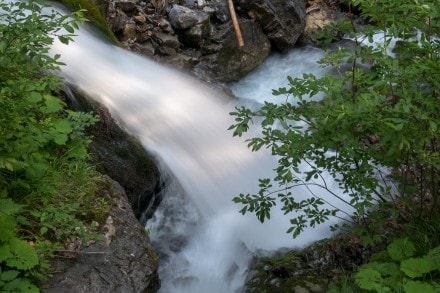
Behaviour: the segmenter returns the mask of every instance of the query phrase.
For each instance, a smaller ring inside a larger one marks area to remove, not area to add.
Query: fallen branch
[[[244,42],[243,39],[239,25],[237,17],[235,11],[233,3],[233,0],[228,0],[228,4],[231,17],[233,25],[236,35],[238,43],[239,48],[240,47],[244,46]]]

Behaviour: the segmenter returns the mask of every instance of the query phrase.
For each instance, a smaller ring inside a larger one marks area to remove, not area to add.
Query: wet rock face
[[[237,1],[238,5],[242,10],[247,12],[248,16],[257,21],[262,27],[264,32],[271,41],[275,48],[281,51],[284,51],[293,47],[302,33],[305,25],[306,9],[306,0],[254,0],[252,1],[244,0]]]
[[[91,111],[100,116],[100,121],[90,128],[89,131],[93,138],[92,142],[89,146],[93,161],[97,167],[98,171],[109,176],[121,184],[125,190],[135,215],[139,220],[146,221],[145,213],[153,213],[147,209],[152,208],[159,203],[160,199],[155,195],[159,194],[162,187],[161,177],[158,168],[146,152],[143,146],[138,141],[123,130],[113,119],[108,110],[104,107],[93,101],[76,88],[72,87],[65,90],[65,96],[70,108],[74,110],[87,112]]]

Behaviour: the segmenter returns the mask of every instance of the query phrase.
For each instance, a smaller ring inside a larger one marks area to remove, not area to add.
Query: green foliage
[[[431,250],[425,255],[421,257],[414,257],[415,251],[413,243],[409,240],[405,238],[393,240],[387,249],[388,256],[380,262],[374,261],[366,264],[362,266],[355,276],[355,282],[360,288],[377,292],[395,292],[402,291],[407,293],[420,292],[435,292],[435,284],[432,280],[432,274],[440,274],[440,246]]]
[[[403,239],[397,239],[392,242],[388,247],[387,251],[390,257],[395,261],[401,261],[408,258],[409,257],[413,256],[415,252],[415,248],[412,242],[405,238],[401,238]]]
[[[0,292],[39,292],[35,282],[47,277],[45,271],[49,266],[49,258],[67,242],[80,238],[84,240],[98,237],[96,219],[102,221],[111,206],[105,199],[96,200],[96,193],[100,186],[100,176],[87,162],[88,157],[87,146],[91,139],[84,134],[85,128],[96,122],[98,118],[91,114],[74,112],[65,109],[65,103],[53,94],[60,84],[59,77],[49,74],[58,70],[61,65],[58,54],[52,54],[48,51],[55,37],[65,44],[73,40],[74,30],[78,28],[77,22],[84,19],[80,11],[64,16],[39,0],[0,2],[0,5],[0,100],[0,184]]]
[[[61,64],[58,60],[60,56],[55,54],[52,58],[49,54],[49,47],[53,42],[52,36],[56,36],[62,41],[68,43],[74,35],[61,33],[61,28],[71,31],[77,27],[76,22],[80,14],[72,15],[77,17],[72,19],[68,15],[64,16],[54,11],[50,12],[43,10],[43,6],[34,0],[29,2],[20,2],[2,3],[0,6],[5,12],[1,14],[0,37],[3,46],[0,46],[0,66],[3,70],[0,80],[0,104],[1,108],[0,123],[0,134],[3,139],[0,144],[0,183],[5,183],[5,177],[10,178],[11,173],[21,174],[12,185],[25,187],[22,179],[32,179],[40,177],[48,167],[49,162],[68,140],[72,130],[71,126],[63,110],[64,104],[57,98],[49,93],[58,86],[58,77],[42,74],[49,70],[57,70]],[[15,192],[9,189],[10,195]]]
[[[334,73],[319,77],[305,73],[302,78],[288,77],[289,87],[273,90],[273,95],[281,97],[278,103],[265,102],[261,107],[254,109],[239,107],[231,115],[235,117],[235,122],[230,128],[235,136],[241,136],[255,123],[261,125],[261,134],[248,140],[248,146],[254,151],[267,147],[278,159],[277,176],[260,180],[260,191],[255,194],[241,194],[234,198],[234,202],[242,204],[241,213],[254,212],[260,221],[269,220],[271,209],[279,203],[286,216],[291,216],[289,233],[296,237],[308,226],[312,227],[334,216],[342,217],[346,222],[358,224],[364,222],[366,217],[375,217],[370,223],[384,223],[383,215],[375,212],[378,206],[386,206],[395,217],[399,211],[396,202],[408,200],[421,206],[431,218],[439,214],[440,204],[438,189],[440,180],[439,133],[439,120],[440,106],[438,94],[440,75],[440,45],[438,41],[440,8],[434,0],[412,1],[385,1],[359,0],[350,2],[358,7],[367,23],[360,32],[351,22],[342,22],[329,30],[340,32],[353,40],[354,49],[342,48],[330,52],[319,62],[323,67],[332,69]],[[344,199],[327,185],[325,174],[330,174],[345,194]],[[399,182],[399,186],[394,186],[387,177],[390,169],[401,176],[393,179]],[[299,186],[308,188],[307,200],[296,192]],[[345,212],[341,206],[351,206],[356,212]],[[373,240],[377,241],[381,236],[373,233]],[[374,232],[374,227],[366,227],[368,233]],[[392,48],[392,40],[398,40],[396,47]],[[373,41],[376,36],[381,36],[381,42]]]
[[[4,193],[0,198],[0,264],[4,264],[0,266],[0,291],[3,292],[39,292],[37,288],[30,282],[28,278],[24,277],[28,271],[38,265],[39,262],[37,254],[34,248],[25,241],[18,238],[16,234],[17,226],[15,218],[22,210],[23,206],[15,203],[10,198],[5,198],[6,194]]]

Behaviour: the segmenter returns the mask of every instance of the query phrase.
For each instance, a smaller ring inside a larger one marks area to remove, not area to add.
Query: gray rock
[[[89,98],[78,89],[72,87],[66,90],[67,101],[71,109],[87,112],[91,111],[100,116],[100,121],[89,129],[89,134],[93,136],[93,140],[89,147],[91,152],[93,161],[100,172],[109,176],[123,186],[126,192],[136,217],[142,221],[146,221],[149,215],[154,211],[154,207],[160,202],[160,198],[156,199],[155,195],[159,193],[162,185],[158,168],[146,152],[144,148],[138,140],[128,134],[115,122],[107,109]],[[144,214],[148,207],[152,207],[152,210],[147,211],[147,215]]]
[[[204,0],[197,0],[197,7],[200,9],[205,7],[206,3],[206,1]]]
[[[306,9],[306,0],[255,0],[251,1],[245,0],[239,0],[238,5],[252,18],[259,22],[273,45],[279,50],[283,51],[293,47],[302,33],[305,25]]]
[[[141,24],[145,23],[146,21],[146,16],[143,14],[139,14],[137,15],[136,15],[133,17],[136,23]]]
[[[136,7],[137,0],[117,0],[115,1],[114,2],[116,7],[121,8],[124,12],[128,12],[134,10]]]
[[[178,5],[174,5],[170,11],[168,16],[171,24],[174,29],[187,29],[193,26],[198,23],[200,18],[196,11],[190,9],[184,6]]]
[[[257,22],[250,20],[241,20],[240,26],[244,40],[244,46],[240,48],[238,46],[236,35],[232,27],[228,26],[222,31],[219,31],[211,38],[220,40],[219,52],[203,57],[203,61],[198,65],[201,75],[205,71],[210,72],[215,80],[226,81],[237,80],[248,73],[262,62],[267,57],[270,52],[271,46],[269,41],[261,29]],[[213,49],[212,45],[209,49]]]
[[[183,2],[184,6],[185,6],[192,9],[193,7],[194,9],[196,2],[195,4],[195,0],[184,0],[184,4]]]
[[[178,38],[175,36],[168,34],[160,32],[153,32],[153,36],[155,39],[161,46],[168,47],[176,49],[176,48],[180,47],[180,43]]]
[[[180,35],[180,39],[182,43],[189,47],[198,48],[200,48],[200,46],[203,40],[208,38],[210,34],[211,29],[209,21],[205,21],[205,22],[198,24],[197,24],[191,28],[185,31]]]
[[[120,9],[118,9],[111,11],[108,16],[108,21],[109,25],[113,32],[119,32],[123,30],[126,24],[129,20],[128,16]]]
[[[147,41],[141,44],[137,43],[132,45],[131,49],[134,51],[150,57],[154,56],[155,52],[155,48],[151,41]]]
[[[192,69],[197,62],[197,58],[191,56],[180,54],[176,54],[171,56],[167,56],[164,60],[164,62],[183,69],[188,70]]]
[[[163,32],[171,34],[174,34],[174,31],[169,21],[163,18],[161,18],[158,23],[159,27],[163,30]]]
[[[144,229],[136,219],[122,187],[116,182],[109,180],[110,185],[103,195],[111,197],[115,204],[103,228],[104,238],[77,252],[75,258],[59,258],[52,264],[55,272],[52,278],[46,282],[47,293],[60,293],[118,292],[122,293],[129,292],[157,292],[160,286],[160,281],[158,275],[158,262]]]
[[[202,10],[209,14],[210,14],[211,18],[223,24],[231,20],[228,6],[227,1],[219,0],[215,0],[210,2],[209,6],[205,6]]]
[[[120,38],[124,41],[131,40],[135,40],[136,38],[136,29],[137,27],[135,23],[131,23],[129,22],[127,23],[126,23],[122,31],[122,38]]]

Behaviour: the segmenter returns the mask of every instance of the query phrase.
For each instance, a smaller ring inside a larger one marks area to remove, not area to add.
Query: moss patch
[[[86,10],[85,17],[92,22],[95,27],[102,32],[113,42],[118,45],[120,45],[120,43],[108,25],[106,21],[102,11],[98,4],[91,0],[55,0],[64,5],[68,8],[73,10],[84,9]]]

